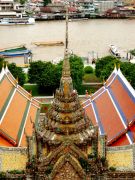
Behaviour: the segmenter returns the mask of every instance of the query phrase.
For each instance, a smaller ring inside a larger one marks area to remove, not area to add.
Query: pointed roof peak
[[[68,4],[65,5],[66,11],[66,26],[65,41],[65,50],[64,57],[63,66],[62,73],[62,77],[70,77],[70,66],[69,59],[68,44]]]
[[[3,62],[2,67],[2,68],[1,72],[5,71],[4,64]]]
[[[7,61],[6,64],[5,71],[6,73],[9,72],[8,66],[7,65]]]
[[[116,73],[117,73],[117,67],[115,62],[114,67],[114,68],[113,72]]]

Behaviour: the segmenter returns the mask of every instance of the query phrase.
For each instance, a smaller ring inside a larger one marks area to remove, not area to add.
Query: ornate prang
[[[73,172],[73,177],[70,173],[72,179],[74,179],[74,173],[77,178],[81,180],[86,176],[87,171],[81,164],[79,159],[82,159],[89,164],[88,156],[87,152],[89,147],[91,146],[93,150],[93,157],[96,158],[98,157],[98,132],[97,128],[94,128],[90,119],[86,116],[85,111],[81,105],[77,92],[73,87],[72,79],[70,75],[70,66],[68,54],[68,8],[66,5],[66,37],[65,42],[66,42],[64,59],[63,64],[62,75],[59,89],[57,89],[54,99],[50,108],[42,120],[40,118],[39,122],[38,127],[35,132],[37,148],[37,158],[36,163],[34,167],[36,171],[35,173],[36,179],[46,179],[48,178],[57,180],[57,178],[66,180],[68,176],[63,176],[63,171]],[[90,162],[93,163],[93,169],[94,167],[94,159]],[[95,171],[97,170],[97,166],[95,166]],[[65,171],[64,166],[66,169]]]

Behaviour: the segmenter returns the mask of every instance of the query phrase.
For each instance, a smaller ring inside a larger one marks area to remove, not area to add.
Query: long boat
[[[53,41],[49,42],[34,42],[32,43],[38,46],[63,46],[65,44],[61,41]]]
[[[70,20],[69,18],[69,22],[75,21],[79,21],[90,20],[87,18],[71,18]]]
[[[30,25],[35,24],[35,19],[33,18],[25,17],[23,18],[4,18],[0,20],[0,26],[17,25]]]
[[[29,50],[23,45],[21,46],[8,48],[2,49],[0,49],[0,56],[5,57],[14,57],[27,55],[31,54],[31,50]]]

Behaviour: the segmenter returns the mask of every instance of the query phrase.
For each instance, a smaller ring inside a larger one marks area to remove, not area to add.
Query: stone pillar
[[[94,139],[92,141],[92,154],[94,154],[97,158],[98,154],[98,126],[95,126],[94,129]]]
[[[135,170],[135,144],[131,145],[133,146],[132,150],[133,148],[133,170]]]
[[[106,157],[106,135],[100,135],[98,138],[98,153],[100,156],[101,157]]]
[[[27,145],[28,153],[28,159],[31,163],[32,157],[32,147],[33,149],[32,145],[32,141],[31,137],[27,136],[27,141],[28,147]]]

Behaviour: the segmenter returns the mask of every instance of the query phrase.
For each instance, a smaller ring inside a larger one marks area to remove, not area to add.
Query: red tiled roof
[[[15,79],[10,72],[6,66],[6,69],[3,68],[1,73],[0,74],[0,137],[1,141],[0,142],[0,146],[11,146],[12,143],[12,146],[26,146],[26,140],[24,132],[24,128],[26,130],[26,134],[29,136],[33,135],[32,134],[32,126],[31,119],[34,123],[35,122],[37,118],[37,114],[39,114],[39,108],[40,110],[39,102],[30,96],[32,95],[28,93],[28,92],[18,85],[17,81]]]
[[[93,94],[91,98],[83,103],[83,108],[85,109],[86,113],[88,116],[92,121],[94,125],[98,125],[100,134],[106,134],[107,136],[107,144],[111,146],[126,145],[134,143],[135,135],[135,124],[134,126],[135,118],[135,91],[131,86],[124,76],[121,71],[115,68],[114,70],[106,82],[103,87],[100,88],[97,92]]]
[[[73,7],[69,7],[68,10],[70,12],[77,12],[77,8]]]

